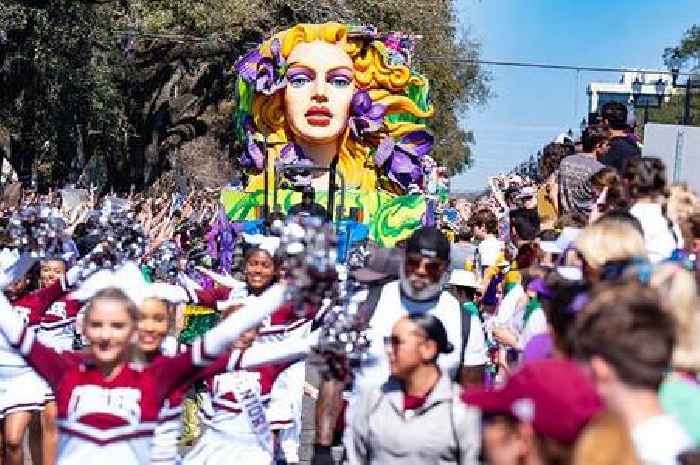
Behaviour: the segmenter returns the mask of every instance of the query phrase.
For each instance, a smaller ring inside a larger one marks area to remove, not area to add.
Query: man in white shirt
[[[658,399],[658,390],[670,364],[675,338],[675,326],[672,316],[663,310],[656,292],[637,283],[615,285],[598,293],[579,316],[576,326],[575,339],[577,356],[586,361],[595,380],[598,391],[610,410],[620,415],[628,426],[640,463],[659,465],[679,465],[678,455],[692,447],[692,440],[677,419],[664,411]]]
[[[385,382],[390,373],[388,360],[383,341],[386,336],[390,336],[392,327],[400,318],[408,314],[421,313],[429,313],[440,319],[447,331],[449,340],[457,350],[448,355],[441,355],[438,361],[441,367],[456,377],[458,372],[464,372],[472,383],[479,383],[483,376],[483,369],[487,359],[487,352],[484,336],[478,315],[463,315],[471,320],[468,325],[470,331],[465,345],[463,342],[462,310],[458,301],[444,289],[449,277],[450,242],[437,228],[420,228],[407,240],[404,260],[400,268],[400,280],[385,284],[369,324],[368,336],[370,340],[370,362],[354,373],[355,388],[366,388],[372,386],[378,386]]]
[[[472,219],[472,223],[474,230],[474,236],[479,241],[478,250],[480,265],[482,269],[486,268],[495,264],[499,254],[504,251],[504,243],[495,236],[498,234],[498,221],[494,213],[487,209],[483,209],[476,212]]]

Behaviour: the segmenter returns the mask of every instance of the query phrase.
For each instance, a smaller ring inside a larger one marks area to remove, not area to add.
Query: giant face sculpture
[[[373,191],[380,186],[396,193],[424,185],[424,175],[435,164],[428,155],[433,140],[424,123],[434,112],[427,99],[428,81],[409,67],[413,41],[410,36],[396,33],[381,34],[371,27],[353,27],[335,23],[301,24],[280,33],[243,57],[236,66],[238,75],[236,108],[234,118],[237,136],[245,148],[240,158],[241,166],[252,174],[247,190],[262,189],[262,175],[257,175],[268,158],[267,170],[272,173],[274,165],[304,162],[326,166],[336,159],[338,169],[344,176],[348,187]]]
[[[347,127],[351,102],[355,89],[353,74],[353,63],[350,57],[340,45],[326,43],[317,40],[309,43],[301,43],[295,46],[287,59],[289,67],[286,74],[287,86],[284,91],[284,106],[287,123],[297,143],[303,145],[336,143]]]

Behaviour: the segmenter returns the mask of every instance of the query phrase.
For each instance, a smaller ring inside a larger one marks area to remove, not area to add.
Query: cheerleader
[[[76,360],[75,355],[59,353],[39,341],[4,299],[0,299],[4,314],[0,320],[0,329],[15,350],[21,353],[35,370],[48,381],[55,393],[58,407],[59,441],[57,464],[64,465],[92,463],[98,457],[102,465],[149,464],[151,438],[162,406],[170,394],[208,365],[244,332],[257,324],[276,309],[282,301],[286,288],[282,285],[275,286],[259,297],[248,299],[243,308],[195,341],[190,349],[172,358],[162,358],[145,367],[131,362],[135,347],[130,343],[135,336],[140,315],[127,290],[119,290],[119,283],[131,273],[139,273],[138,267],[126,265],[110,279],[102,279],[107,285],[96,291],[89,302],[85,313],[84,332],[88,342],[89,359]]]
[[[76,319],[82,303],[71,298],[67,292],[65,294],[52,303],[41,318],[37,332],[37,336],[42,342],[58,351],[72,350],[75,337],[75,329]],[[41,437],[43,465],[52,465],[55,461],[58,433],[56,422],[57,416],[57,409],[54,394],[46,383],[45,404],[40,414],[41,426],[39,433]],[[65,261],[59,257],[41,260],[40,267],[39,283],[42,288],[47,288],[64,277],[67,271]],[[33,437],[35,432],[30,429],[30,441],[38,439]]]
[[[81,302],[73,298],[70,293],[66,293],[52,303],[41,319],[38,334],[39,339],[59,351],[73,350],[76,331],[76,320],[82,306]],[[60,258],[52,258],[40,262],[40,287],[45,288],[64,277],[66,273],[66,262]]]
[[[253,245],[245,254],[243,271],[245,282],[233,282],[230,278],[221,276],[204,269],[199,270],[224,286],[211,291],[198,291],[197,296],[199,301],[211,305],[216,304],[220,309],[234,306],[247,294],[258,295],[274,283],[279,271],[279,265],[275,259],[275,252],[280,240],[276,237],[246,236],[246,240]],[[286,409],[292,417],[292,424],[280,431],[281,454],[289,464],[300,462],[298,456],[301,428],[301,414],[303,390],[305,379],[305,362],[300,362],[289,367],[277,377],[273,390],[273,397],[280,399],[275,410]],[[270,342],[279,341],[292,334],[303,335],[308,329],[309,316],[300,318],[291,307],[285,307],[272,314],[258,331],[257,342]]]
[[[140,318],[138,324],[138,346],[147,364],[156,363],[164,357],[172,357],[186,350],[186,346],[178,344],[177,340],[171,334],[175,325],[173,318],[175,310],[172,305],[186,300],[187,296],[178,287],[159,284],[149,285],[148,293],[140,307]],[[183,411],[182,405],[189,383],[174,390],[166,400],[159,413],[158,424],[155,428],[151,453],[151,463],[161,465],[175,465],[179,463],[178,444],[182,426],[181,417]]]
[[[6,457],[9,465],[23,465],[24,461],[22,445],[24,436],[32,417],[32,412],[41,411],[45,406],[49,389],[44,381],[22,358],[8,347],[4,347],[0,352],[0,414],[3,418],[3,437]],[[29,283],[28,279],[23,276],[11,283],[5,291],[11,302],[11,308],[15,316],[27,326],[29,332],[34,333],[38,328],[44,315],[53,303],[65,294],[63,276],[50,285],[30,293],[26,293]],[[30,447],[35,463],[41,462],[41,442],[36,438],[31,438]],[[54,456],[49,446],[45,449],[49,456]]]
[[[285,399],[275,399],[272,395],[273,385],[280,374],[294,363],[307,357],[315,338],[290,338],[285,341],[251,345],[256,338],[258,330],[252,329],[245,333],[234,343],[233,352],[226,366],[218,366],[213,371],[222,372],[207,379],[208,402],[204,403],[203,414],[206,431],[194,447],[183,459],[183,465],[209,465],[240,462],[252,465],[270,465],[274,458],[274,434],[292,426],[292,411],[284,406],[275,408],[275,403]],[[220,359],[217,363],[224,364],[225,360]]]

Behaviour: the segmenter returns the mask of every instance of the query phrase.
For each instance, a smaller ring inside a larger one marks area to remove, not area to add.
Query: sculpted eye
[[[333,86],[339,88],[343,88],[347,87],[352,83],[351,78],[350,78],[346,76],[334,76],[329,79],[329,83]]]
[[[311,82],[311,79],[307,76],[303,74],[292,75],[288,80],[290,85],[294,88],[300,88],[306,85]]]

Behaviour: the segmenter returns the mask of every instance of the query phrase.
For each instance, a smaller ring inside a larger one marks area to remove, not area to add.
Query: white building
[[[637,107],[644,106],[647,101],[650,107],[656,106],[658,102],[658,96],[662,97],[663,101],[667,101],[670,95],[678,91],[671,86],[671,75],[667,72],[641,70],[624,72],[618,82],[592,82],[588,85],[587,92],[589,100],[588,113],[597,113],[606,102],[617,101],[626,105],[631,102],[633,95],[637,94]]]

